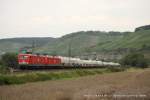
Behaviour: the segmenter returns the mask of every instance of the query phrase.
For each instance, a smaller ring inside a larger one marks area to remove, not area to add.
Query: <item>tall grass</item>
[[[9,72],[7,67],[6,67],[2,65],[0,65],[0,74],[5,74]]]
[[[22,74],[7,75],[1,74],[0,77],[0,85],[5,85],[16,84],[20,84],[30,82],[44,81],[49,80],[56,80],[61,79],[72,78],[84,76],[91,75],[100,74],[112,72],[124,71],[117,68],[117,69],[114,68],[113,70],[109,68],[105,68],[103,69],[93,69],[89,70],[85,69],[78,69],[65,72],[37,72]]]

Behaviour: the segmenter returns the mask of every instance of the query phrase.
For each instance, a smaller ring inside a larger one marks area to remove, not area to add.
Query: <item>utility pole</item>
[[[70,64],[71,51],[71,41],[69,42],[68,51],[69,63]]]
[[[36,46],[35,45],[35,41],[33,39],[32,44],[32,53],[33,53]]]

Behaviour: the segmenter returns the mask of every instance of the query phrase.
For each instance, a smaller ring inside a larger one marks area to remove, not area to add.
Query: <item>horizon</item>
[[[22,38],[60,38],[66,35],[68,35],[74,33],[81,32],[83,30],[79,31],[67,33],[61,36],[57,37],[52,37],[46,36],[48,37],[44,36],[26,36],[24,37],[20,36],[16,37],[12,37],[0,38],[0,40],[3,39],[9,39]],[[110,30],[112,31],[108,31],[94,30],[87,30],[82,32],[94,31],[105,32],[107,33],[112,32],[122,32],[120,33],[127,32],[134,32],[135,30],[134,28],[134,31],[116,31]]]

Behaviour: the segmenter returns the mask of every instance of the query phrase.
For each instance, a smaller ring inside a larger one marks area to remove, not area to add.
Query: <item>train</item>
[[[19,68],[24,69],[25,69],[42,68],[40,69],[45,68],[89,68],[100,67],[98,68],[109,66],[120,66],[120,64],[119,63],[109,62],[100,61],[94,60],[85,60],[78,58],[69,57],[57,56],[44,55],[34,54],[24,54],[20,53],[22,54],[18,54],[18,60]]]

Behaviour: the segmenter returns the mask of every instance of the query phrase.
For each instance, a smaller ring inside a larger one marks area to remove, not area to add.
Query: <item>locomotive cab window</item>
[[[24,60],[28,59],[28,56],[20,56],[20,59]]]

